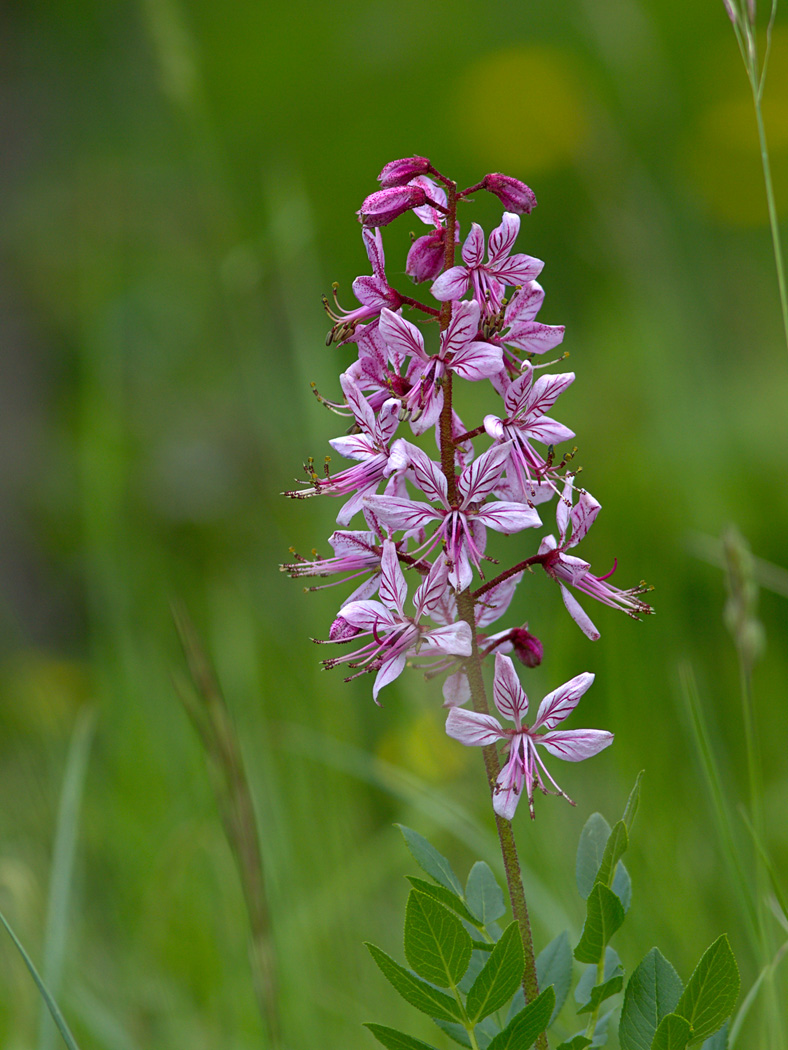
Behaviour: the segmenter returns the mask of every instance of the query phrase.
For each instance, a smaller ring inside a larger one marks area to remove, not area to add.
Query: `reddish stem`
[[[515,840],[511,822],[495,814],[495,819],[513,914],[519,926],[525,960],[524,972],[522,981],[526,1002],[530,1002],[538,996],[539,990],[531,928]],[[472,654],[465,664],[474,710],[483,714],[490,714],[484,685],[475,617],[475,605],[478,595],[489,590],[494,583],[513,574],[520,568],[506,572],[473,594],[468,588],[457,595],[458,616],[469,625],[472,642]],[[452,437],[452,374],[449,370],[444,381],[444,399],[439,423],[440,437],[441,467],[447,483],[447,498],[451,504],[457,501],[457,479],[455,469],[455,450],[458,442]],[[458,197],[455,184],[441,177],[447,188],[448,213],[446,223],[446,245],[444,267],[448,271],[454,264],[455,254],[456,202]],[[491,745],[482,749],[489,789],[492,797],[500,771],[497,747]],[[440,310],[440,325],[443,332],[451,321],[451,302],[445,302]],[[542,1033],[535,1042],[539,1050],[547,1050],[546,1034]],[[484,430],[480,428],[469,436]]]

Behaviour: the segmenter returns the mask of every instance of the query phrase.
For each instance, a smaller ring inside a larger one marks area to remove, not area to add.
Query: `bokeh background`
[[[603,640],[587,641],[546,579],[527,580],[513,612],[544,640],[545,662],[524,683],[535,698],[584,668],[598,675],[576,724],[614,729],[616,745],[591,763],[559,770],[578,807],[543,798],[533,825],[522,806],[516,823],[538,945],[565,927],[577,936],[585,913],[574,888],[574,849],[582,825],[594,809],[616,820],[637,771],[646,768],[641,809],[628,861],[636,895],[616,946],[629,968],[657,941],[685,979],[703,947],[728,930],[748,987],[757,971],[717,841],[680,684],[682,666],[693,668],[734,809],[747,795],[736,651],[723,623],[724,575],[712,562],[722,529],[736,522],[759,558],[786,568],[788,376],[749,90],[721,0],[579,0],[569,3],[260,0],[27,0],[2,5],[0,505],[0,906],[39,960],[67,747],[82,711],[95,711],[59,997],[84,1050],[248,1048],[265,1045],[248,973],[244,904],[198,743],[171,682],[184,667],[169,603],[183,601],[212,657],[242,741],[258,811],[280,984],[280,1007],[287,1046],[373,1046],[364,1019],[401,1027],[443,1046],[443,1037],[388,989],[361,943],[368,938],[398,956],[410,860],[393,823],[400,820],[432,838],[463,875],[479,856],[499,869],[479,756],[446,739],[438,687],[411,671],[372,705],[368,683],[321,672],[309,636],[325,637],[336,606],[335,591],[306,595],[276,569],[290,549],[326,551],[336,504],[282,500],[309,453],[321,460],[338,425],[312,398],[309,381],[331,397],[350,351],[327,346],[320,297],[336,279],[346,306],[353,277],[368,271],[355,212],[386,160],[420,152],[465,186],[498,169],[528,181],[540,202],[523,226],[518,248],[545,260],[543,321],[563,324],[576,380],[556,414],[577,431],[584,482],[605,508],[583,551],[601,573],[618,557],[620,585],[649,580],[658,615],[638,624],[611,610],[593,609]],[[784,577],[774,570],[760,599],[768,646],[755,674],[771,849],[779,871],[788,861],[788,623]],[[0,1045],[10,1050],[34,1045],[40,1008],[35,988],[9,940],[0,941]],[[788,8],[780,8],[764,105],[781,216],[788,210]],[[408,220],[385,231],[390,276],[403,282]],[[501,212],[496,199],[479,197],[473,217],[490,228]],[[478,389],[478,414],[489,410],[489,392]]]

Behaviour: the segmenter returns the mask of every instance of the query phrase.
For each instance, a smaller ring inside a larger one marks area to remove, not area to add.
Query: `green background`
[[[788,372],[748,85],[721,1],[492,2],[389,0],[343,3],[177,0],[28,0],[3,6],[0,388],[0,571],[0,905],[35,958],[40,960],[55,824],[68,743],[80,709],[96,709],[97,724],[87,777],[60,1000],[84,1050],[243,1048],[265,1045],[247,970],[244,906],[198,743],[171,683],[183,663],[169,608],[174,598],[186,605],[212,657],[239,730],[258,809],[287,1046],[372,1047],[365,1019],[405,1028],[444,1047],[443,1035],[398,1000],[361,946],[369,938],[398,957],[410,859],[392,822],[400,820],[432,838],[463,875],[478,856],[499,869],[480,756],[445,738],[438,686],[409,671],[373,705],[367,678],[344,686],[340,672],[322,673],[310,637],[326,637],[340,591],[308,595],[276,569],[290,549],[325,552],[337,507],[331,500],[287,501],[279,495],[343,427],[311,397],[309,381],[332,398],[352,350],[327,346],[320,297],[337,279],[343,304],[352,307],[351,279],[368,270],[355,213],[385,161],[419,152],[465,186],[496,170],[525,179],[540,205],[523,223],[517,249],[545,259],[543,322],[564,325],[576,381],[554,414],[577,431],[583,481],[604,509],[581,553],[603,574],[618,557],[620,586],[648,579],[658,614],[643,624],[585,602],[603,637],[591,644],[569,618],[550,580],[526,579],[512,612],[544,641],[545,663],[522,677],[532,700],[583,669],[598,676],[571,725],[613,729],[615,746],[589,763],[552,770],[578,807],[539,797],[533,825],[524,806],[515,819],[538,946],[567,925],[577,938],[584,912],[574,886],[574,850],[582,824],[596,808],[615,820],[638,770],[647,769],[629,864],[636,896],[616,946],[629,969],[656,941],[686,980],[703,947],[728,930],[748,988],[756,970],[715,835],[680,685],[680,667],[693,667],[734,808],[748,797],[735,648],[723,625],[724,574],[701,555],[735,521],[759,558],[785,566]],[[755,677],[771,847],[778,870],[788,861],[785,571],[760,598],[768,645]],[[764,104],[781,215],[788,206],[788,19],[781,9]],[[9,940],[0,946],[0,1043],[9,1050],[34,1044],[38,996]],[[384,231],[389,275],[403,290],[408,219]],[[469,427],[493,407],[489,387],[480,384],[466,403]],[[501,215],[497,200],[479,195],[473,217],[489,229]],[[520,541],[496,548],[514,561]]]

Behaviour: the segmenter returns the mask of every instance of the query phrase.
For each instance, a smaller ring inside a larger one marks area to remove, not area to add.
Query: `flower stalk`
[[[325,641],[346,651],[323,661],[324,668],[346,666],[349,680],[373,672],[373,700],[410,665],[422,667],[428,679],[446,673],[443,689],[447,734],[463,744],[481,747],[512,910],[523,947],[523,992],[529,1005],[539,996],[534,944],[512,820],[523,796],[533,819],[535,791],[568,798],[546,767],[542,752],[573,763],[593,756],[613,742],[612,734],[602,730],[555,729],[572,712],[594,677],[585,671],[546,695],[532,722],[526,721],[528,701],[508,652],[528,669],[542,662],[545,646],[525,623],[489,633],[488,628],[507,613],[517,588],[537,564],[557,583],[565,608],[589,640],[600,636],[574,592],[637,618],[652,611],[641,598],[645,584],[622,591],[574,553],[598,516],[600,504],[575,482],[577,472],[567,469],[575,450],[556,455],[553,448],[575,437],[574,432],[546,414],[575,378],[574,372],[547,373],[558,362],[538,359],[562,342],[565,328],[536,320],[545,295],[536,279],[545,264],[514,249],[522,218],[537,205],[532,190],[519,180],[496,172],[462,191],[425,158],[416,156],[388,163],[379,176],[382,188],[365,199],[358,213],[372,274],[354,280],[357,310],[328,310],[334,325],[327,341],[358,352],[339,378],[344,400],[324,404],[354,421],[349,433],[330,442],[335,451],[358,463],[338,473],[319,476],[308,458],[306,487],[286,493],[294,498],[317,495],[342,497],[330,558],[299,558],[281,568],[293,576],[341,574],[357,588],[342,603]],[[411,212],[429,231],[412,242],[405,270],[417,285],[427,283],[436,307],[394,289],[386,276],[381,227]],[[505,207],[500,224],[488,236],[473,222],[460,247],[459,203],[478,190],[493,193]],[[458,415],[453,394],[456,381],[489,384],[499,400],[480,422],[468,427]],[[512,563],[485,579],[487,530],[507,536],[523,535]],[[482,664],[489,656],[496,660],[492,698],[498,713],[515,724],[505,728],[490,711]],[[555,533],[529,542],[529,530],[544,528],[538,505],[555,503]],[[422,446],[433,430],[437,458]],[[345,529],[361,513],[367,529]],[[405,573],[419,581],[411,600]],[[404,424],[422,444],[399,436]],[[548,1050],[544,1031],[535,1041],[539,1050]]]

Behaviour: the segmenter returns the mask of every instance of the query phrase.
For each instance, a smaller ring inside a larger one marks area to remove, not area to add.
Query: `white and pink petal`
[[[519,729],[521,720],[527,713],[529,705],[527,696],[521,685],[512,661],[508,656],[496,654],[495,661],[495,672],[493,690],[493,698],[496,706],[500,713],[516,723]]]
[[[544,747],[550,754],[567,761],[581,761],[597,754],[613,743],[614,735],[607,731],[587,729],[550,732],[536,738],[536,742]]]
[[[593,673],[585,672],[578,675],[551,692],[541,701],[534,724],[533,729],[541,727],[551,730],[568,716],[576,707],[581,697],[590,687],[595,677]]]
[[[446,731],[449,736],[468,746],[489,746],[506,737],[502,728],[496,718],[455,706],[448,713],[446,724]]]

